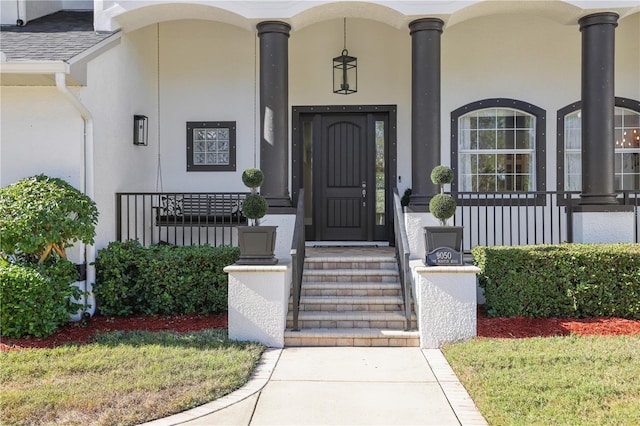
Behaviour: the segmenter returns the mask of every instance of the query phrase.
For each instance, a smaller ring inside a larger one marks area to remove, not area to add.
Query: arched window
[[[452,187],[453,192],[518,192],[543,191],[545,186],[544,181],[545,111],[533,105],[510,99],[488,99],[463,106],[452,112],[452,167],[458,175]]]
[[[623,98],[616,98],[614,114],[614,135],[615,162],[614,166],[616,190],[640,190],[640,102]],[[581,191],[582,177],[581,102],[576,102],[558,111],[558,187],[558,191]]]

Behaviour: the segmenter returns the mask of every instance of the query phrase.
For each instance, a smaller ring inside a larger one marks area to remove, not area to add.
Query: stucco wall
[[[154,189],[156,173],[157,153],[157,117],[153,112],[156,108],[156,42],[155,29],[150,27],[123,36],[120,44],[89,63],[87,87],[82,89],[81,98],[94,117],[95,198],[100,212],[100,218],[97,229],[96,245],[99,249],[115,239],[115,193],[119,191],[148,191]],[[149,116],[149,146],[133,146],[133,117],[135,113]]]
[[[631,98],[636,100],[640,100],[640,12],[628,17],[620,20],[618,28],[616,30],[616,55],[615,59],[616,77],[615,86],[616,96]]]
[[[89,70],[90,80],[83,92],[83,100],[88,104],[96,119],[96,197],[101,213],[97,242],[99,249],[115,238],[115,193],[141,191],[245,191],[240,178],[243,169],[254,166],[254,47],[253,34],[229,25],[200,21],[178,21],[149,26],[130,33],[123,34],[121,44],[92,62]],[[237,121],[237,172],[186,172],[186,121],[208,121]],[[133,114],[147,115],[149,122],[149,144],[145,147],[132,145]],[[238,40],[237,45],[228,41]]]
[[[258,120],[254,119],[255,104],[258,100],[256,95],[255,60],[256,38],[255,34],[230,25],[204,21],[185,20],[160,24],[161,137],[162,169],[165,190],[214,191],[247,191],[241,181],[242,170],[254,166],[254,157],[259,138],[256,128]],[[235,172],[186,172],[186,121],[236,121],[237,164]]]
[[[55,87],[14,87],[0,86],[0,108],[2,112],[2,123],[0,131],[0,186],[7,186],[22,178],[39,174],[44,174],[65,179],[79,189],[82,169],[83,122],[81,118]]]

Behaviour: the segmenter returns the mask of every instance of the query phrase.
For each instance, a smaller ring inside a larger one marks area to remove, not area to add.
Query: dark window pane
[[[485,173],[495,173],[496,169],[495,166],[496,158],[496,154],[482,154],[478,156],[478,171],[480,174]]]
[[[481,130],[478,132],[479,144],[479,149],[496,149],[496,135],[495,131],[491,130]]]
[[[533,131],[527,130],[516,130],[516,149],[531,149],[533,145],[532,143],[534,136]]]

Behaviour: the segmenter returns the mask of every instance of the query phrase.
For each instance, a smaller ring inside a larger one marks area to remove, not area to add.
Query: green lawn
[[[62,346],[54,349],[34,349],[0,353],[0,410],[3,424],[62,424],[131,425],[180,412],[226,395],[242,386],[249,378],[264,349],[261,344],[233,342],[226,340],[226,330],[206,330],[199,332],[177,334],[166,332],[115,332],[100,336],[95,344]]]
[[[569,336],[565,337],[520,339],[477,339],[467,342],[448,345],[442,349],[447,359],[483,415],[492,426],[507,425],[640,425],[640,337],[620,336],[594,337]]]

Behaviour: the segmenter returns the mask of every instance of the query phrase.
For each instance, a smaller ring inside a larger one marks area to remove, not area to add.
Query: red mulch
[[[68,324],[60,328],[53,334],[46,338],[37,338],[33,337],[16,339],[3,337],[0,343],[0,351],[15,350],[29,348],[51,348],[67,343],[86,343],[91,342],[96,333],[124,330],[146,330],[150,331],[173,330],[178,332],[197,331],[210,328],[227,328],[227,313],[211,315],[193,314],[169,316],[143,315],[113,317],[97,315],[91,318],[85,326],[78,322]]]
[[[191,314],[172,316],[157,316],[143,315],[119,317],[93,316],[85,327],[78,323],[69,323],[47,338],[24,338],[20,339],[2,338],[0,345],[0,351],[15,350],[30,348],[49,348],[72,342],[77,343],[91,342],[96,333],[123,330],[174,330],[179,332],[196,331],[209,328],[227,328],[227,314],[209,315]],[[640,320],[629,320],[617,318],[591,318],[587,319],[555,318],[488,318],[482,309],[478,309],[477,333],[479,337],[496,338],[518,338],[560,336],[571,334],[586,335],[640,335]]]
[[[488,318],[482,309],[478,309],[477,333],[479,337],[498,338],[520,338],[539,337],[562,336],[571,334],[584,335],[640,335],[640,320],[630,320],[618,318],[586,318],[582,319],[570,318],[530,318],[520,317],[506,318],[502,317]]]

